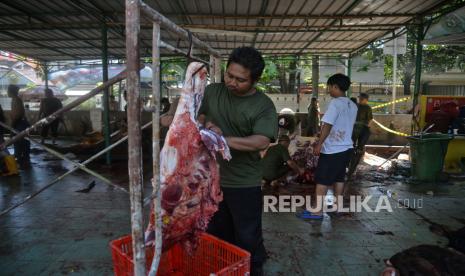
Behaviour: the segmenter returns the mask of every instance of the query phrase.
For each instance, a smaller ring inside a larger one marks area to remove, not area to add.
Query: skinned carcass
[[[314,173],[316,169],[318,162],[318,156],[313,155],[313,148],[317,142],[317,138],[312,137],[294,136],[291,140],[289,148],[289,152],[292,160],[296,162],[300,167],[304,168],[305,171],[303,175],[296,179],[295,182],[302,183],[313,183],[314,177]]]
[[[224,138],[207,129],[202,129],[196,118],[202,100],[207,78],[207,71],[203,63],[193,62],[188,67],[182,94],[172,123],[167,133],[165,143],[160,155],[161,208],[163,247],[163,252],[175,244],[180,242],[189,253],[196,247],[198,233],[206,230],[209,220],[218,208],[218,204],[223,199],[219,184],[219,170],[215,158],[216,152],[221,153],[226,160],[230,158],[229,149]],[[146,246],[154,245],[155,237],[155,221],[153,208],[150,217],[150,222],[145,234]]]

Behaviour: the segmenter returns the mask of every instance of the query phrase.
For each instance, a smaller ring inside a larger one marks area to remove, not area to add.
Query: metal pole
[[[49,71],[47,62],[44,62],[43,67],[44,65],[43,71],[44,69],[44,76],[45,84],[45,88],[48,89],[49,87],[49,82],[48,75]]]
[[[181,54],[189,57],[190,59],[201,62],[202,63],[208,64],[210,63],[206,61],[199,58],[195,57],[191,54],[188,56],[188,53],[169,44],[162,41],[161,40],[158,47],[165,48],[170,51],[176,53]]]
[[[393,54],[393,78],[392,97],[392,109],[391,113],[394,114],[396,113],[395,104],[396,97],[397,79],[397,36],[393,41],[394,45]]]
[[[162,246],[162,226],[161,209],[160,186],[160,106],[160,49],[159,45],[160,39],[160,25],[154,22],[153,27],[152,63],[153,84],[152,87],[153,110],[152,129],[152,141],[153,151],[152,155],[153,161],[153,178],[152,183],[153,187],[154,205],[155,227],[155,246],[154,257],[150,269],[149,276],[156,276],[160,261]]]
[[[316,98],[318,98],[319,92],[319,85],[318,87],[319,81],[319,56],[312,56],[312,96]]]
[[[418,99],[420,92],[420,88],[422,65],[422,50],[423,50],[421,41],[422,41],[424,37],[423,22],[420,22],[422,23],[418,26],[416,38],[416,59],[415,74],[414,91],[413,104],[413,108],[415,108],[418,103]]]
[[[18,134],[7,141],[0,145],[0,149],[5,148],[10,145],[18,141],[28,135],[32,132],[37,130],[44,125],[48,125],[49,124],[60,117],[64,113],[70,110],[91,98],[99,93],[106,88],[126,78],[126,69],[111,79],[107,82],[93,89],[88,93],[78,98],[64,107],[50,115],[38,121],[34,124],[25,130],[18,133]]]
[[[222,79],[221,66],[221,58],[217,57],[216,56],[214,64],[214,68],[215,82],[220,83],[221,83]]]
[[[0,215],[1,216],[22,205],[36,196],[48,188],[52,186],[68,175],[79,169],[79,167],[74,167],[74,168],[65,173],[54,180],[37,191],[31,194],[24,199],[20,202],[2,211]],[[102,155],[111,150],[128,139],[128,135],[119,140],[109,147],[99,152],[80,164],[84,166],[91,162]],[[118,186],[118,190],[128,193],[126,189]],[[142,127],[143,130],[152,124],[152,121]],[[149,200],[144,201],[144,205],[146,205],[145,202],[149,203]]]
[[[103,113],[104,133],[105,147],[107,147],[111,144],[110,137],[110,120],[109,111],[110,113],[109,106],[109,91],[108,86],[103,92],[103,108],[104,112]],[[103,24],[102,27],[102,79],[104,83],[108,81],[108,52],[107,37],[107,33],[108,33],[106,24]],[[111,152],[107,152],[106,157],[106,164],[109,165],[111,164]]]
[[[215,61],[216,61],[214,56],[212,55],[210,55],[210,65],[209,69],[210,75],[210,79],[211,83],[215,83],[217,82],[215,72],[216,66]]]
[[[352,58],[349,54],[347,61],[347,75],[351,80],[352,82]],[[350,85],[348,90],[347,93],[347,97],[349,97],[350,98],[352,94],[352,86]]]
[[[299,69],[297,77],[297,107],[296,112],[300,112],[300,97],[301,81],[301,73],[300,69]],[[299,65],[300,67],[300,63],[299,61]]]
[[[141,122],[140,77],[139,63],[140,57],[139,51],[140,15],[140,6],[141,2],[138,0],[126,0],[126,13],[125,17],[126,23],[126,47],[127,69],[128,73],[127,82],[128,103],[127,108],[128,136],[128,165],[130,188],[131,218],[132,246],[134,269],[134,276],[146,276],[144,239],[143,230],[143,211],[142,206],[143,194],[142,163],[142,149],[140,120]]]
[[[121,111],[122,107],[122,82],[119,82],[118,85],[118,111]]]
[[[188,32],[184,29],[178,26],[173,22],[146,4],[142,2],[140,4],[141,11],[153,21],[158,23],[163,28],[175,34],[183,39],[187,39],[188,40],[190,36]],[[206,43],[200,40],[196,37],[192,35],[191,37],[194,44],[198,45],[200,49],[206,50],[209,54],[212,54],[217,57],[221,56],[220,52],[212,48]]]

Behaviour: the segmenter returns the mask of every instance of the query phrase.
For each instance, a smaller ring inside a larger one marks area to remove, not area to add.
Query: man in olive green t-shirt
[[[371,133],[370,130],[369,125],[373,118],[372,111],[371,107],[368,105],[369,95],[365,93],[360,93],[356,120],[354,126],[352,135],[352,139],[354,147],[354,152],[349,163],[349,169],[347,175],[348,179],[350,179],[355,171],[359,163],[365,152],[365,146],[367,143]]]
[[[300,175],[304,173],[304,169],[299,167],[290,157],[288,149],[289,148],[290,140],[289,136],[285,135],[281,135],[278,140],[278,144],[270,147],[267,151],[263,159],[263,179],[267,182],[271,182],[271,186],[275,186],[275,182],[282,180],[287,176],[290,170],[288,169],[292,169],[295,173]]]
[[[262,168],[261,158],[259,152],[267,148],[269,144],[276,139],[278,126],[277,119],[277,113],[273,103],[265,94],[257,91],[254,87],[261,75],[265,65],[261,54],[252,47],[242,47],[234,50],[229,57],[226,70],[224,74],[224,83],[215,83],[206,87],[199,113],[198,121],[206,127],[224,136],[230,148],[232,157],[231,161],[218,160],[220,167],[220,183],[224,198],[209,225],[208,232],[220,238],[251,252],[251,275],[263,275],[262,265],[266,257],[266,253],[263,243],[261,222],[263,199],[261,190]]]
[[[354,142],[354,148],[357,150],[363,150],[365,146],[368,141],[370,134],[370,130],[369,125],[373,118],[372,111],[371,107],[368,105],[369,95],[365,93],[361,93],[359,97],[359,101],[357,115],[352,137],[352,139]]]

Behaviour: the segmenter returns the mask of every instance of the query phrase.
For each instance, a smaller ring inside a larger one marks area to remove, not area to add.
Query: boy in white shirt
[[[317,204],[320,206],[315,206],[318,211],[313,213],[305,212],[302,214],[302,218],[319,219],[323,219],[323,210],[322,212],[323,199],[327,192],[329,186],[334,186],[336,199],[343,194],[346,170],[353,152],[353,148],[352,133],[357,114],[357,106],[350,99],[346,97],[346,91],[350,88],[350,78],[342,74],[335,74],[328,79],[327,84],[327,90],[331,97],[333,97],[321,121],[323,123],[320,136],[318,143],[314,148],[314,154],[320,156],[315,175]]]

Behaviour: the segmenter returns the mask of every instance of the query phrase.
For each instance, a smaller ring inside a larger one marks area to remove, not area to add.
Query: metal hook
[[[198,73],[204,68],[206,67],[206,64],[204,64],[192,74],[192,78],[193,77]]]

